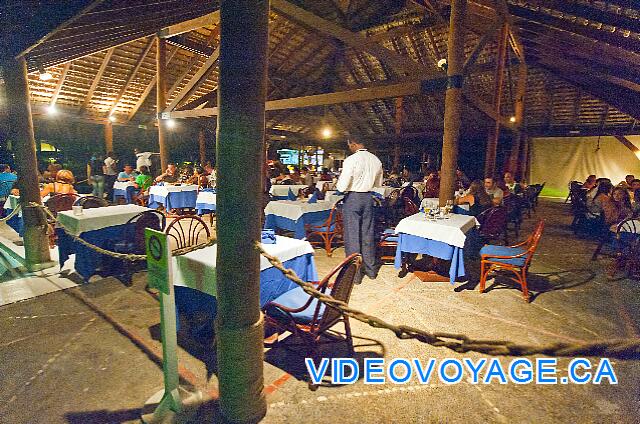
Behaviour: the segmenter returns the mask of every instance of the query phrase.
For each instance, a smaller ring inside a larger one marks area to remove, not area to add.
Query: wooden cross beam
[[[60,93],[62,87],[65,81],[66,77],[71,65],[71,62],[67,62],[63,67],[62,72],[59,78],[51,98],[50,105],[50,106],[54,106],[56,103]]]
[[[107,52],[97,73],[93,80],[91,85],[88,91],[84,101],[81,109],[83,110],[87,108],[93,96],[93,94],[99,83],[113,54],[115,48],[110,48]]]
[[[129,86],[136,76],[142,64],[151,50],[154,44],[154,37],[149,37],[147,44],[144,49],[135,66],[125,83],[121,88],[115,98],[113,104],[106,115],[109,116],[113,114],[118,104],[122,98]]]
[[[161,38],[168,38],[207,26],[219,24],[220,18],[220,11],[219,10],[194,19],[170,26],[159,31],[157,35]]]

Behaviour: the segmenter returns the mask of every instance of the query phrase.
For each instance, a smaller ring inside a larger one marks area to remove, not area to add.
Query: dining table
[[[264,209],[265,217],[265,221],[264,228],[271,229],[279,229],[293,232],[295,238],[300,239],[306,237],[305,224],[319,225],[325,222],[329,216],[331,210],[336,202],[339,198],[335,195],[326,200],[318,200],[315,202],[309,202],[309,199],[270,201]]]
[[[198,194],[198,186],[191,184],[165,184],[161,185],[159,184],[150,187],[149,192],[149,207],[156,208],[162,205],[167,210],[189,208],[195,208]]]

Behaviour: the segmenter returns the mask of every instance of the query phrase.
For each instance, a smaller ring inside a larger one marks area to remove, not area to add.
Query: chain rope
[[[2,218],[0,218],[0,222],[5,222],[9,220],[15,216],[19,213],[21,209],[21,205],[19,203],[14,210],[8,215]]]
[[[96,252],[105,255],[118,259],[133,262],[147,261],[147,256],[140,254],[130,254],[111,251],[91,243],[74,234],[61,223],[57,219],[55,215],[45,206],[37,203],[31,203],[27,206],[42,208],[49,217],[51,219],[55,221],[58,227],[56,228],[61,228],[71,239]],[[211,236],[206,242],[195,245],[173,250],[172,252],[172,256],[179,256],[211,246],[216,243],[217,239],[215,236]]]
[[[347,304],[317,290],[311,283],[303,281],[292,269],[287,269],[279,259],[266,252],[259,242],[255,244],[256,248],[275,268],[279,270],[291,281],[298,285],[309,295],[344,315],[364,323],[372,327],[386,329],[394,333],[397,338],[404,340],[413,339],[437,347],[444,347],[459,353],[476,352],[489,355],[502,356],[529,356],[539,354],[550,356],[577,357],[582,356],[595,356],[622,359],[640,359],[640,338],[636,338],[612,340],[600,340],[591,342],[575,343],[556,342],[537,346],[500,340],[479,340],[470,338],[466,335],[446,332],[431,332],[406,325],[397,325],[391,324],[375,316],[367,314],[351,307]]]

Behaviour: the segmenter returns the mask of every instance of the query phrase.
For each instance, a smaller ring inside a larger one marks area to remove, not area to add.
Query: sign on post
[[[148,269],[148,285],[160,291],[161,335],[163,350],[164,393],[160,402],[151,417],[142,416],[144,422],[160,422],[172,411],[176,413],[182,411],[182,403],[179,391],[179,378],[178,373],[176,319],[175,299],[172,280],[172,266],[170,250],[167,241],[167,235],[162,232],[146,228],[145,233],[145,240]]]

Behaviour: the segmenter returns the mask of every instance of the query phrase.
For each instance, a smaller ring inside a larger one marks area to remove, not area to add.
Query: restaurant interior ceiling
[[[415,82],[440,80],[446,75],[437,62],[447,57],[447,37],[450,6],[448,1],[410,0],[271,0],[268,64],[268,101],[310,97],[307,102],[288,102],[305,107],[267,108],[267,128],[314,139],[324,124],[334,127],[337,135],[347,133],[379,140],[441,135],[443,130],[444,90],[416,88]],[[12,54],[24,53],[28,64],[31,95],[36,115],[58,110],[77,119],[104,123],[110,115],[116,124],[152,124],[156,116],[155,97],[156,61],[155,36],[159,31],[168,40],[168,111],[213,110],[216,104],[219,5],[216,1],[135,0],[71,1],[61,12],[59,2],[30,0],[6,7],[9,24],[4,27]],[[470,0],[467,6],[465,50],[468,57],[486,33],[485,42],[465,78],[465,91],[468,95],[463,109],[463,130],[466,135],[484,135],[494,121],[479,105],[493,104],[498,37],[495,28],[500,3],[507,6],[511,32],[518,37],[527,69],[525,104],[523,125],[528,135],[549,135],[638,134],[640,114],[640,6],[633,0],[598,1]],[[501,116],[507,121],[513,114],[518,81],[519,58],[514,49],[507,49]],[[39,74],[45,68],[53,77],[43,82]],[[354,90],[360,88],[370,97],[363,101]],[[325,97],[317,95],[346,92],[341,95]],[[185,116],[195,116],[194,112],[180,112]]]

